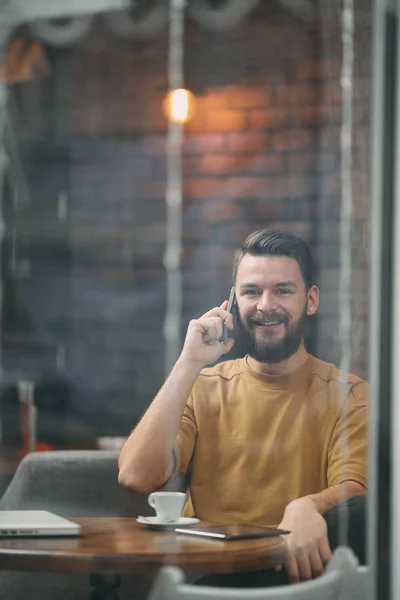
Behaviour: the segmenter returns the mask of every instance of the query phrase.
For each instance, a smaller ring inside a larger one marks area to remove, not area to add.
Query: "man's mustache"
[[[248,325],[258,325],[264,323],[268,321],[278,321],[287,324],[289,321],[289,317],[287,314],[280,312],[272,312],[253,315],[248,316],[246,320]]]

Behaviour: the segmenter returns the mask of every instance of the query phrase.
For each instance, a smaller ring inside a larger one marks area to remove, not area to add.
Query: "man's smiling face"
[[[248,354],[259,362],[277,363],[290,357],[297,351],[303,340],[308,316],[315,314],[318,307],[319,290],[314,286],[307,290],[298,264],[295,259],[284,256],[264,256],[245,254],[239,264],[236,282],[236,293],[239,315],[239,323]]]

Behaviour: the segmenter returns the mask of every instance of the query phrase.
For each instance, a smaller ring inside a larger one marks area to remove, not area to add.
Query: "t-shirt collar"
[[[284,375],[279,375],[275,376],[257,372],[250,367],[248,363],[248,355],[241,359],[241,373],[247,378],[260,385],[272,388],[281,389],[297,389],[300,387],[308,386],[311,378],[313,357],[309,354],[303,364],[292,372]]]

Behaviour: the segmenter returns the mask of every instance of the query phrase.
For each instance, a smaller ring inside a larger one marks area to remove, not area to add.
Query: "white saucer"
[[[179,520],[172,522],[161,521],[159,517],[139,517],[137,518],[137,522],[146,525],[150,528],[159,529],[174,529],[177,527],[187,526],[195,524],[199,522],[198,518],[181,517]]]

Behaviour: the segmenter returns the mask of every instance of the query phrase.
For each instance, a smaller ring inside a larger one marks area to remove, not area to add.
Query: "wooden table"
[[[281,563],[286,553],[286,544],[280,537],[224,542],[183,536],[171,531],[151,530],[130,518],[83,518],[73,520],[82,526],[82,536],[77,538],[34,538],[0,539],[0,568],[7,570],[82,573],[90,574],[93,588],[92,598],[107,600],[116,598],[120,575],[148,574],[155,575],[162,565],[175,565],[190,573],[229,573],[270,568]]]

